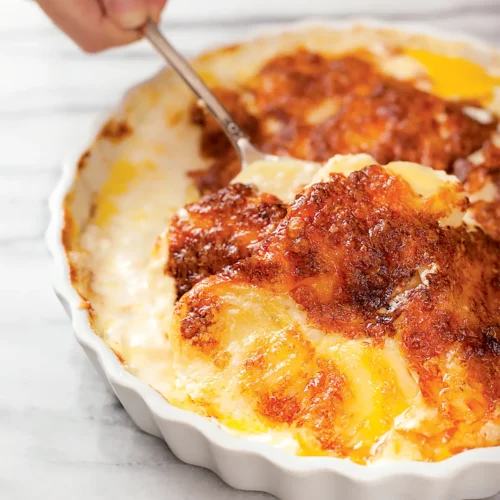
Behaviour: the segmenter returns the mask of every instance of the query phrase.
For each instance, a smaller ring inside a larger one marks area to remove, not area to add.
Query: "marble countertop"
[[[26,0],[3,0],[0,5],[0,242],[0,498],[7,500],[46,499],[191,499],[247,499],[272,498],[265,494],[240,492],[227,487],[214,473],[180,463],[160,440],[142,433],[132,423],[113,394],[106,389],[73,337],[69,320],[52,292],[50,262],[43,240],[48,217],[47,198],[60,173],[61,160],[82,141],[96,117],[110,108],[127,88],[158,70],[162,63],[156,54],[143,43],[95,56],[84,55],[50,24],[33,2]],[[174,43],[187,55],[221,42],[230,41],[235,34],[251,25],[294,20],[306,16],[341,18],[358,15],[430,23],[454,31],[463,30],[500,46],[500,0],[471,2],[467,0],[419,0],[418,4],[393,0],[374,2],[363,0],[330,3],[319,0],[288,0],[285,15],[281,3],[264,0],[233,2],[226,0],[171,0],[164,25]]]

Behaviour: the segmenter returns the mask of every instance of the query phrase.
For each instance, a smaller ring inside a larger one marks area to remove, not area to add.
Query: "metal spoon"
[[[144,35],[156,49],[167,61],[171,66],[200,99],[218,121],[224,131],[239,154],[243,170],[252,163],[263,160],[268,161],[281,161],[285,158],[263,153],[251,143],[248,137],[238,125],[220,102],[198,76],[185,58],[177,52],[175,48],[170,44],[160,31],[154,22],[148,21],[143,28]]]

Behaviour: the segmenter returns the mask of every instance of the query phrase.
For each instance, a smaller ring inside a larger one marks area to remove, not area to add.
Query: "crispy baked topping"
[[[373,53],[361,51],[328,56],[328,30],[306,36],[289,34],[274,41],[211,53],[196,65],[205,82],[219,82],[215,92],[257,146],[267,152],[310,160],[269,166],[259,161],[240,173],[239,158],[215,120],[200,107],[191,106],[192,96],[178,79],[166,72],[127,98],[120,116],[105,126],[99,139],[79,163],[84,186],[75,185],[75,199],[67,202],[74,215],[62,231],[74,285],[80,292],[93,327],[130,371],[160,392],[173,405],[218,420],[223,427],[247,438],[265,441],[299,455],[328,455],[363,463],[389,459],[438,461],[467,449],[500,444],[500,211],[498,118],[478,104],[488,102],[488,109],[498,108],[492,92],[496,79],[478,65],[425,51],[424,55],[407,52],[403,37],[366,36],[357,30],[331,38],[348,47],[374,39]],[[80,228],[80,205],[86,205],[89,191],[97,190],[89,222]],[[185,173],[190,168],[201,199],[179,210],[185,199],[198,199]],[[298,40],[327,50],[322,54],[296,48]],[[431,40],[429,46],[449,55],[453,47]],[[436,170],[405,162],[378,165],[397,159],[427,164]],[[445,171],[460,176],[469,193]],[[438,64],[465,71],[436,71]],[[459,101],[453,96],[473,96],[477,101]],[[177,208],[170,227],[156,238]],[[370,155],[332,156],[360,152]]]
[[[329,158],[333,152],[344,154],[366,152],[373,156],[381,163],[397,160],[410,161],[430,166],[436,169],[449,171],[457,158],[465,157],[480,146],[489,136],[494,128],[480,123],[465,115],[460,104],[449,102],[416,89],[407,83],[392,80],[378,83],[365,95],[351,94],[343,102],[337,113],[312,130],[309,141],[309,151],[315,161]]]
[[[484,144],[483,148],[474,154],[479,158],[479,162],[475,162],[470,159],[457,161],[454,166],[454,172],[460,180],[462,180],[468,192],[471,193],[472,205],[471,210],[475,219],[490,236],[500,242],[500,148],[490,141]]]
[[[317,355],[311,342],[304,339],[301,333],[290,328],[286,333],[286,341],[282,345],[273,347],[262,343],[245,362],[245,368],[242,380],[257,403],[257,412],[275,423],[295,424],[300,427],[315,422],[318,429],[331,429],[329,433],[318,432],[317,436],[325,449],[335,449],[340,446],[331,436],[336,434],[334,430],[341,420],[344,400],[352,395],[345,378],[335,364]],[[270,384],[269,375],[275,373],[278,363],[286,364],[286,378]]]
[[[118,143],[127,138],[133,133],[133,129],[131,125],[125,120],[109,120],[103,127],[100,133],[99,137],[106,139],[115,143]]]
[[[334,59],[302,51],[270,60],[240,93],[219,91],[223,101],[263,151],[321,162],[336,154],[369,153],[380,163],[398,160],[416,162],[459,175],[472,197],[470,210],[486,232],[455,223],[470,207],[459,185],[448,182],[438,193],[423,195],[400,176],[375,164],[347,176],[336,172],[305,189],[289,206],[285,216],[247,252],[243,251],[227,266],[194,279],[199,282],[177,302],[178,346],[214,368],[217,377],[235,379],[242,398],[273,429],[284,425],[299,431],[302,454],[326,452],[365,463],[375,452],[372,447],[387,431],[404,434],[405,443],[413,443],[423,458],[435,461],[466,448],[488,420],[498,418],[500,398],[500,248],[495,239],[500,239],[499,150],[490,140],[498,120],[475,120],[468,110],[469,102],[447,101],[416,88],[412,82],[403,82],[381,74],[363,53]],[[216,123],[193,117],[202,128],[202,153],[213,160],[209,168],[194,175],[202,194],[226,186],[240,170],[238,158]],[[412,383],[426,406],[437,412],[439,424],[421,423],[418,431],[404,428],[394,430],[394,419],[412,407]],[[362,368],[372,358],[370,396],[361,396],[350,371]],[[225,409],[200,398],[199,403],[220,419]],[[483,191],[490,184],[496,196],[485,199]],[[409,369],[413,375],[407,380],[400,374]],[[394,371],[400,355],[404,368]],[[482,147],[474,162],[467,158]],[[397,344],[397,354],[391,354],[390,344]],[[364,416],[359,404],[371,407]],[[318,344],[319,332],[327,337]]]
[[[482,277],[488,283],[496,277],[498,262],[498,246],[480,232],[468,233],[465,227],[443,229],[438,222],[456,209],[464,209],[465,199],[451,197],[438,203],[434,196],[423,201],[405,181],[375,165],[353,173],[347,179],[341,174],[332,174],[330,182],[315,184],[291,206],[286,217],[271,236],[266,239],[251,258],[236,264],[232,270],[233,276],[261,286],[270,287],[275,291],[288,293],[307,310],[312,321],[324,330],[339,331],[348,336],[371,336],[390,335],[394,333],[394,322],[401,313],[400,307],[391,312],[392,304],[400,290],[405,290],[414,277],[426,269],[436,266],[440,270],[429,278],[436,289],[431,302],[436,308],[438,293],[446,303],[453,291],[446,282],[460,283],[466,288],[465,279],[475,289],[483,289]],[[479,321],[486,323],[497,314],[494,303],[487,301],[485,295],[484,300],[487,309]],[[476,318],[480,312],[478,305],[481,295],[473,292]],[[476,266],[477,272],[470,271],[471,276],[462,276],[467,265]],[[483,250],[492,256],[478,258]],[[447,274],[443,283],[438,280],[441,273]],[[453,313],[445,302],[442,306]],[[419,294],[414,290],[412,298]]]
[[[164,271],[176,279],[178,298],[189,290],[199,281],[220,271],[225,267],[251,255],[255,245],[274,229],[276,225],[286,214],[286,209],[279,199],[269,194],[258,194],[252,187],[241,184],[233,184],[213,194],[206,195],[197,202],[187,206],[174,216],[169,229],[168,239],[169,243],[169,257]]]
[[[217,89],[217,93],[228,109],[257,145],[267,152],[315,161],[324,161],[335,154],[369,153],[380,163],[399,160],[416,162],[449,172],[457,159],[466,157],[482,146],[496,126],[496,120],[484,124],[469,116],[464,110],[470,103],[451,102],[417,89],[412,82],[403,82],[383,74],[361,53],[332,58],[300,50],[293,54],[276,57],[268,62],[240,94],[230,90]],[[207,171],[196,171],[193,175],[201,193],[216,190],[226,185],[240,170],[239,161],[233,149],[214,120],[195,109],[192,120],[203,128],[201,152],[214,160]]]
[[[177,303],[180,345],[185,344],[207,363],[214,363],[218,370],[231,370],[238,362],[242,397],[253,403],[256,414],[274,424],[290,425],[311,433],[322,450],[365,460],[372,453],[369,446],[394,424],[392,419],[407,406],[403,395],[385,382],[390,400],[383,422],[364,445],[353,450],[351,422],[342,419],[353,399],[354,381],[346,379],[338,358],[333,359],[312,340],[296,322],[301,313],[306,315],[308,328],[334,339],[339,336],[350,342],[360,341],[383,350],[385,344],[393,339],[414,374],[424,400],[440,414],[439,426],[422,436],[409,431],[407,438],[420,444],[423,455],[435,460],[440,448],[424,447],[463,438],[465,434],[496,414],[500,396],[500,245],[478,229],[472,231],[462,224],[454,228],[443,224],[454,210],[464,214],[468,204],[459,184],[446,184],[438,193],[425,197],[416,193],[404,179],[375,164],[348,175],[332,173],[328,181],[311,185],[290,206],[286,216],[249,256],[198,284]],[[234,347],[237,342],[247,352],[244,356]]]

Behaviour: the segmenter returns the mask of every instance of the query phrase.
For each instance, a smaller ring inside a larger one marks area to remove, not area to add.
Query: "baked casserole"
[[[93,146],[82,156],[76,183],[90,184],[94,195],[88,224],[74,215],[83,200],[76,189],[67,196],[63,239],[71,267],[71,278],[91,316],[93,330],[112,348],[127,370],[144,380],[174,405],[219,421],[229,432],[280,447],[298,455],[327,455],[365,464],[381,460],[439,461],[468,449],[500,445],[500,133],[500,56],[493,53],[479,61],[467,44],[389,30],[359,27],[344,31],[316,28],[270,37],[208,53],[193,64],[255,144],[265,152],[307,160],[277,166],[258,162],[241,172],[238,156],[213,118],[207,115],[177,77],[167,71],[130,93],[121,114],[106,124]]]

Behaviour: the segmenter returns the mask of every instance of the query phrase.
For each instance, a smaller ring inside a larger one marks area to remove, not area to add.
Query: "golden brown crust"
[[[77,166],[78,171],[81,171],[85,169],[86,167],[91,154],[91,152],[90,150],[86,150],[81,156],[78,161]]]
[[[349,397],[349,388],[344,377],[333,363],[317,356],[311,343],[304,339],[300,333],[290,329],[286,332],[287,342],[279,348],[278,358],[276,346],[269,346],[263,342],[246,361],[241,383],[247,388],[249,399],[256,401],[257,411],[262,415],[275,423],[296,424],[298,427],[316,425],[318,429],[334,429],[339,420],[343,407],[343,401]],[[269,381],[262,375],[272,373],[276,368],[277,362],[289,364],[285,377],[280,378],[272,384],[272,391],[269,390]],[[325,449],[335,449],[338,445],[332,441],[330,433],[318,433],[318,437]]]
[[[500,401],[500,251],[497,243],[481,232],[440,225],[455,210],[466,211],[468,202],[453,185],[426,199],[416,194],[406,182],[375,164],[349,176],[333,174],[329,181],[312,185],[290,205],[286,216],[248,258],[244,258],[195,286],[176,306],[182,342],[188,345],[223,372],[235,363],[230,350],[234,317],[242,306],[230,301],[236,287],[243,287],[242,300],[256,288],[277,297],[291,297],[307,315],[310,326],[333,336],[338,335],[383,347],[387,339],[394,338],[407,365],[418,380],[418,388],[429,407],[438,408],[439,424],[425,432],[400,430],[425,458],[433,461],[478,444],[466,436],[479,433],[485,422],[495,417]],[[269,61],[240,96],[221,92],[228,106],[263,150],[322,162],[337,153],[368,152],[380,162],[407,160],[450,171],[489,139],[497,123],[482,124],[462,112],[467,103],[449,102],[379,73],[363,54],[331,59],[301,51]],[[323,355],[292,325],[278,338],[266,326],[239,371],[239,386],[245,399],[271,428],[285,425],[307,432],[301,453],[329,452],[363,462],[371,455],[370,447],[392,424],[393,417],[405,407],[397,388],[385,382],[391,406],[378,430],[355,451],[351,440],[349,406],[356,397],[351,384],[337,364]],[[241,168],[235,153],[216,124],[198,122],[204,127],[202,151],[206,157],[217,157],[206,172],[197,172],[197,185],[202,193],[227,185]],[[486,179],[498,183],[498,157],[490,146],[484,145],[485,163],[467,176],[470,192],[482,188]],[[497,205],[489,203],[486,209],[477,202],[473,207],[487,232],[494,238],[500,219],[485,220]],[[259,332],[259,315],[255,316],[255,329]],[[262,314],[279,315],[272,309]]]
[[[479,152],[482,156],[482,161],[476,164],[469,160],[465,160],[457,161],[454,166],[454,172],[460,180],[464,182],[467,191],[473,194],[478,192],[488,184],[492,185],[494,192],[494,197],[491,201],[477,200],[472,205],[472,211],[475,218],[484,230],[493,238],[500,242],[500,148],[494,145],[491,141],[487,141]]]
[[[225,267],[251,255],[255,245],[274,229],[276,225],[286,214],[286,209],[279,199],[269,194],[257,194],[254,188],[241,184],[233,184],[212,194],[207,195],[197,202],[186,206],[182,211],[173,217],[168,233],[169,255],[164,271],[176,280],[178,298],[190,290],[197,282],[220,271]]]
[[[322,162],[335,154],[368,153],[381,163],[397,160],[412,161],[450,172],[455,160],[466,157],[480,147],[496,127],[496,123],[482,124],[463,113],[463,108],[467,103],[451,102],[417,89],[412,82],[403,82],[380,73],[364,52],[334,58],[299,50],[293,54],[276,57],[267,63],[240,94],[219,88],[217,92],[222,101],[255,143],[267,152]],[[193,112],[193,122],[203,127],[201,152],[204,156],[215,159],[208,170],[193,173],[200,192],[214,191],[225,185],[239,172],[240,166],[235,152],[214,120],[206,117],[198,110]]]
[[[180,331],[183,339],[190,341],[206,354],[211,355],[219,346],[219,342],[216,335],[211,332],[212,327],[216,324],[216,315],[219,309],[219,302],[215,295],[203,295],[193,294],[189,300],[189,308],[181,324]]]
[[[241,386],[248,388],[248,400],[254,400],[260,414],[273,423],[284,422],[286,426],[312,428],[315,436],[321,444],[318,448],[314,446],[305,454],[312,454],[326,450],[339,450],[339,456],[349,456],[349,444],[344,446],[335,431],[349,426],[349,409],[346,405],[352,398],[347,382],[343,377],[338,376],[346,371],[339,368],[332,362],[314,354],[312,346],[298,336],[298,330],[291,328],[278,345],[273,339],[263,341],[248,358],[249,362],[246,371],[252,373],[246,380],[244,370],[241,375],[243,382],[249,382]],[[493,395],[497,393],[495,380],[499,378],[496,369],[496,356],[497,344],[490,339],[495,337],[493,327],[482,336],[486,339],[479,348],[470,349],[458,341],[454,344],[459,348],[459,360],[469,359],[467,366],[467,377],[475,389],[475,398],[468,398],[467,402],[469,414],[481,416],[476,423],[466,428],[471,435],[468,442],[460,441],[458,445],[454,443],[451,453],[455,453],[469,447],[481,446],[482,440],[485,409],[489,411],[490,401],[483,402],[478,396],[484,390],[486,394]],[[193,316],[183,324],[185,334],[183,341],[186,345],[191,344],[209,356],[209,361],[220,367],[227,366],[228,355],[220,345],[220,335],[215,322],[222,312],[224,303],[215,292],[209,297],[210,292],[214,292],[209,278],[195,287],[196,292],[192,291],[184,296],[183,301],[193,303]],[[338,104],[335,99],[326,106],[328,112],[317,113],[317,109],[313,106],[314,119],[305,115],[300,121],[300,111],[294,111],[290,105],[291,119],[285,115],[281,118],[279,110],[274,114],[279,118],[275,121],[270,112],[268,119],[257,117],[261,123],[257,128],[255,142],[271,151],[281,149],[286,152],[290,148],[296,148],[298,156],[311,154],[315,151],[310,149],[310,144],[307,134],[309,130],[319,126],[329,118],[328,113],[334,114],[338,112]],[[240,64],[231,66],[231,60],[221,61],[217,56],[223,55],[224,49],[210,54],[204,58],[212,64],[203,65],[202,70],[214,71],[214,81],[224,82],[228,81],[231,86],[239,85],[253,69],[272,53],[283,52],[294,49],[299,38],[320,50],[329,50],[328,45],[337,47],[335,40],[341,43],[343,38],[356,38],[356,29],[346,37],[342,34],[338,34],[332,39],[330,33],[320,32],[316,38],[310,34],[304,35],[287,35],[277,43],[278,37],[256,43],[250,47],[254,54],[263,51],[256,63],[251,51],[249,59],[255,62],[248,68]],[[133,93],[135,97],[127,102],[125,108],[132,118],[131,122],[140,134],[141,127],[146,131],[155,121],[158,126],[158,118],[154,112],[155,119],[147,119],[142,123],[144,111],[154,105],[176,109],[192,99],[188,92],[176,92],[177,83],[171,85],[174,79],[171,75],[163,75],[152,84],[142,88],[140,92]],[[222,150],[222,159],[220,165],[212,164],[211,177],[207,178],[202,171],[197,177],[202,192],[212,191],[228,184],[229,180],[239,171],[239,162],[227,143]],[[436,451],[456,435],[458,435],[459,419],[454,419],[457,424],[425,437],[427,444],[424,448],[428,453],[423,455],[424,459],[439,459],[443,457]],[[275,361],[269,358],[270,352],[279,352],[286,361],[298,359],[296,371],[289,371],[288,364],[282,374],[286,378],[288,372],[289,378],[278,383],[273,379],[267,385],[262,379],[277,367]],[[428,377],[422,377],[424,387],[429,398],[436,397],[440,392],[432,389],[432,377],[437,380],[444,373],[448,375],[445,368],[436,365],[434,359],[430,359],[425,365],[424,375],[428,372]],[[99,151],[103,149],[108,153],[109,141],[100,139],[100,144],[93,145],[93,150],[97,151],[87,163],[102,173],[107,161],[111,161],[118,157],[121,147],[115,150],[119,153],[103,159]],[[250,118],[258,115],[259,110],[252,101],[255,94],[252,88],[237,100]],[[300,238],[304,225],[299,217],[288,222],[288,238]],[[207,305],[211,306],[204,315],[207,334],[202,337],[197,330],[197,311]],[[450,44],[436,40],[428,40],[423,37],[425,46],[430,46],[431,50],[449,52]],[[411,36],[398,34],[393,41],[396,45],[409,43]],[[345,138],[342,131],[335,138],[334,142],[349,145],[351,141],[350,137]],[[107,328],[102,322],[99,326],[95,325],[96,331],[108,341]],[[408,440],[414,440],[420,448],[422,437],[417,433],[408,431]],[[373,333],[378,345],[383,345],[385,339],[383,331]],[[445,352],[448,345],[446,343],[433,345],[429,352],[439,352],[443,344]],[[96,295],[89,293],[100,312],[104,308]],[[176,124],[181,112],[166,113],[173,118],[169,125]],[[243,54],[237,53],[235,59],[246,60],[246,46],[241,48]],[[325,127],[326,131],[321,132],[326,143],[329,139],[325,134],[336,131],[335,126],[331,130]],[[460,395],[464,387],[455,383],[454,395]],[[439,411],[447,411],[447,403],[439,399]],[[375,32],[367,40],[378,40],[378,36],[385,43],[384,37]],[[372,128],[374,134],[369,147],[376,147],[377,132]],[[405,287],[411,289],[418,285],[418,281],[411,280]],[[400,338],[395,335],[395,345],[402,346]],[[362,72],[364,68],[363,64],[352,63]],[[424,345],[419,347],[424,355],[427,347],[423,338]],[[293,381],[298,382],[295,390],[289,385]],[[160,101],[161,92],[165,87],[168,91],[163,96]],[[232,282],[228,281],[228,288],[225,292],[232,290]],[[468,57],[469,48],[465,47],[462,51]],[[387,382],[392,380],[390,374],[384,378]],[[246,284],[249,290],[259,287]],[[214,396],[215,391],[212,385],[210,396]],[[308,103],[307,98],[303,109],[307,110]],[[98,267],[99,262],[92,262],[93,267]],[[197,135],[190,129],[188,135],[193,132],[192,139]],[[287,42],[287,38],[293,39],[291,45]],[[343,415],[344,421],[338,419],[338,415]],[[186,100],[176,97],[187,95]],[[272,104],[274,98],[270,97],[268,102]],[[160,120],[165,118],[162,110]],[[417,37],[415,42],[417,46],[420,42]],[[199,405],[203,412],[206,406]],[[175,96],[168,99],[166,94]],[[458,134],[463,133],[459,126]],[[230,161],[224,158],[227,153]],[[258,76],[255,84],[259,86]],[[135,146],[130,149],[134,154]],[[438,147],[433,141],[432,147]],[[414,458],[420,458],[416,452]],[[268,47],[275,47],[271,52]],[[149,362],[155,363],[154,357]],[[294,372],[299,374],[294,379]],[[346,46],[341,45],[340,51]],[[332,145],[326,144],[326,149]],[[368,344],[373,339],[367,339]],[[448,386],[454,386],[452,381]],[[238,78],[231,78],[237,74]],[[399,327],[396,320],[396,329]],[[347,122],[345,116],[343,122]]]
[[[497,199],[491,202],[481,201],[481,200],[474,203],[472,209],[475,218],[481,226],[490,236],[500,242],[500,200]]]
[[[480,231],[468,232],[465,226],[450,227],[439,224],[455,210],[465,210],[467,202],[459,193],[460,186],[450,186],[433,196],[423,199],[403,180],[376,164],[350,175],[332,174],[329,181],[312,185],[290,205],[287,215],[250,257],[197,284],[176,306],[184,339],[214,360],[223,353],[227,364],[229,354],[224,350],[232,331],[225,328],[225,293],[236,286],[266,290],[277,296],[290,296],[305,312],[312,326],[324,332],[383,344],[388,337],[397,339],[412,370],[417,374],[422,395],[449,422],[490,417],[499,403],[500,390],[500,245]],[[245,362],[245,375],[252,383],[244,383],[254,394],[258,413],[274,422],[312,426],[322,449],[339,451],[345,444],[335,434],[335,423],[349,390],[336,367],[317,355],[307,341],[298,338],[293,330],[287,331],[278,357],[276,346],[260,339],[264,346]],[[300,373],[284,378],[271,392],[265,378],[290,355],[293,350],[293,360],[299,357]],[[449,382],[450,373],[465,369],[458,382]],[[311,398],[307,388],[309,383],[319,392]],[[452,368],[452,358],[463,368]],[[466,412],[461,406],[465,397]],[[204,321],[209,310],[209,322]]]
[[[448,252],[444,259],[450,259],[455,241],[446,242],[436,219],[446,217],[454,207],[439,206],[440,212],[434,211],[433,199],[427,200],[424,205],[406,182],[389,174],[379,166],[375,165],[353,173],[347,179],[341,174],[332,175],[330,182],[315,184],[290,207],[287,215],[273,235],[261,244],[254,257],[236,265],[234,272],[259,286],[271,286],[277,291],[291,293],[295,300],[303,306],[318,325],[330,331],[341,331],[345,333],[376,335],[390,327],[386,312],[378,312],[389,308],[389,302],[398,289],[406,287],[419,268],[435,262],[440,265],[439,255]]]
[[[116,144],[131,136],[133,133],[133,129],[131,125],[125,120],[114,120],[112,119],[107,122],[100,131],[99,138],[102,139],[108,140]]]
[[[389,80],[375,85],[367,95],[352,95],[345,99],[337,114],[328,119],[312,131],[309,144],[314,160],[326,160],[334,151],[343,154],[366,152],[373,156],[379,163],[387,163],[394,160],[401,160],[419,163],[441,170],[449,171],[457,158],[465,157],[483,144],[495,127],[485,126],[463,114],[461,104],[452,103],[419,90],[406,83]]]

